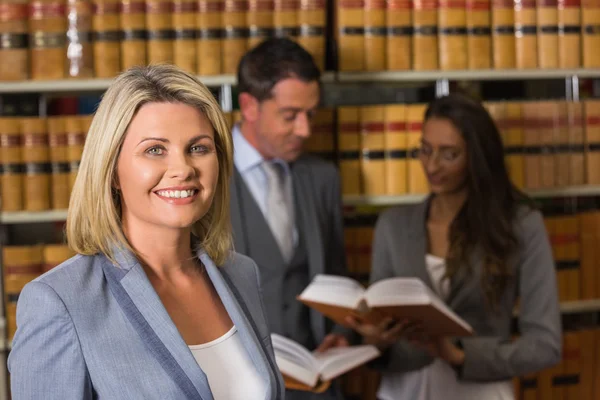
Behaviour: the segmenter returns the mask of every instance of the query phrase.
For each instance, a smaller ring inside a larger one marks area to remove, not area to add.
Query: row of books
[[[214,0],[148,0],[137,2],[126,0],[71,0],[31,1],[17,0],[2,4],[0,8],[0,59],[0,80],[59,79],[70,77],[93,78],[109,78],[132,66],[156,63],[173,63],[197,75],[235,74],[240,58],[246,51],[269,36],[288,36],[294,38],[312,54],[323,70],[325,57],[326,2],[322,0],[289,1],[285,0],[254,0],[236,1]]]
[[[74,255],[68,246],[60,244],[55,244],[51,245],[17,246],[3,246],[2,251],[2,266],[4,290],[4,300],[6,315],[7,339],[11,340],[16,330],[16,307],[19,295],[21,291],[26,284]]]
[[[425,104],[394,104],[369,106],[347,106],[321,111],[314,124],[319,128],[314,130],[307,146],[308,151],[335,158],[339,162],[343,195],[386,195],[423,194],[428,192],[428,185],[419,157],[420,141]],[[600,100],[589,100],[582,102],[547,101],[503,102],[486,103],[502,134],[506,152],[506,161],[512,180],[518,187],[533,190],[538,189],[600,183]],[[325,128],[335,124],[335,128]]]
[[[341,71],[418,70],[461,70],[468,69],[595,68],[600,67],[600,56],[596,50],[600,47],[600,33],[597,28],[600,23],[600,3],[595,0],[574,1],[558,0],[551,1],[533,0],[377,0],[370,1],[351,0],[337,0],[337,32],[339,67]]]
[[[69,198],[78,170],[86,134],[91,123],[91,115],[83,116],[59,116],[46,118],[32,117],[23,118],[13,117],[0,117],[0,193],[3,211],[39,211],[51,209],[68,209]]]
[[[600,251],[600,211],[596,210],[578,212],[558,213],[549,210],[545,215],[545,222],[555,261],[560,302],[569,301],[596,299],[600,298]],[[348,217],[345,223],[344,234],[349,275],[363,283],[368,283],[371,266],[371,258],[374,227],[377,214]]]

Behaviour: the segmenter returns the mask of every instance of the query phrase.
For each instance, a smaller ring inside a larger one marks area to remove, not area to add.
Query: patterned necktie
[[[264,161],[262,165],[267,177],[268,183],[267,208],[267,220],[273,234],[278,244],[283,257],[287,264],[290,262],[294,251],[293,234],[293,215],[285,196],[286,180],[285,172],[280,164],[267,161]]]

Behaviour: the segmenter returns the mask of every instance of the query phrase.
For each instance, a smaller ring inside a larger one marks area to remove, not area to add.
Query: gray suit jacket
[[[291,165],[297,220],[303,232],[308,253],[309,281],[316,275],[321,273],[340,275],[347,275],[343,233],[342,206],[338,171],[333,164],[310,155],[303,155]],[[234,235],[234,245],[237,252],[249,256],[257,263],[263,278],[262,285],[269,285],[269,293],[281,293],[286,288],[274,288],[270,286],[274,283],[268,281],[269,271],[284,264],[278,249],[273,249],[268,243],[276,243],[260,210],[247,188],[237,168],[231,181],[231,216]],[[328,331],[323,315],[311,309],[311,326],[315,340],[320,343]],[[270,298],[265,294],[265,303],[280,302],[279,298]],[[268,320],[276,317],[273,315],[267,315]]]
[[[197,363],[169,316],[139,263],[130,253],[120,252],[117,259],[121,268],[114,267],[104,255],[88,256],[76,256],[25,286],[18,301],[17,312],[17,330],[8,362],[11,378],[12,399],[159,399],[163,400],[198,399],[209,400],[213,399],[206,376]],[[199,251],[198,255],[230,316],[253,363],[266,382],[268,390],[263,399],[278,400],[283,398],[283,383],[275,362],[269,333],[264,316],[256,266],[250,259],[234,253],[224,266],[217,268],[205,253]]]
[[[482,381],[504,380],[539,370],[557,364],[561,358],[562,335],[555,267],[541,212],[522,208],[513,226],[519,241],[519,250],[511,259],[510,263],[515,279],[502,297],[498,312],[494,313],[485,306],[485,296],[480,284],[482,269],[482,254],[473,254],[470,263],[473,271],[470,275],[464,269],[451,280],[448,306],[475,328],[476,336],[461,339],[466,356],[461,375],[463,380]],[[417,205],[387,209],[380,217],[376,225],[373,247],[371,281],[375,282],[390,277],[418,277],[431,287],[431,281],[425,265],[425,256],[427,249],[426,219],[429,200]],[[426,353],[401,340],[389,350],[384,370],[400,372],[420,369],[433,361]],[[516,298],[520,297],[519,327],[520,337],[511,342],[511,320]]]

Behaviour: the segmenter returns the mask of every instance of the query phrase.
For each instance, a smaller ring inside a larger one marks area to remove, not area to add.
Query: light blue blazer
[[[8,361],[13,400],[30,399],[156,399],[165,400],[196,399],[213,400],[206,376],[199,366],[170,318],[137,259],[130,252],[118,252],[117,259],[120,268],[115,267],[104,255],[88,256],[78,255],[26,285],[19,297],[17,308],[17,329]],[[221,267],[217,268],[205,252],[199,250],[198,255],[237,330],[251,360],[266,383],[267,391],[260,400],[279,400],[284,398],[283,382],[274,358],[272,345],[265,318],[257,267],[251,259],[236,253]]]

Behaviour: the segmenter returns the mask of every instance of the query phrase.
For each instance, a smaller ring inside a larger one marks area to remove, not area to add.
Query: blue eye
[[[204,153],[208,152],[208,150],[206,146],[199,145],[195,145],[191,147],[190,150],[193,153]]]

